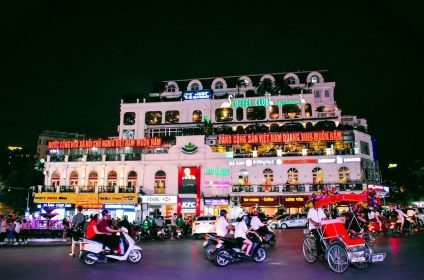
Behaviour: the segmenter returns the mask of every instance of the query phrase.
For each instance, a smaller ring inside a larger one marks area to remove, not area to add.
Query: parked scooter
[[[143,257],[143,252],[140,246],[135,245],[135,241],[129,236],[127,230],[124,228],[120,228],[124,231],[121,233],[117,233],[120,237],[120,251],[116,254],[111,251],[110,249],[109,253],[103,253],[103,244],[93,240],[85,239],[81,242],[81,246],[82,250],[80,260],[87,265],[93,265],[97,263],[106,263],[108,259],[123,261],[127,261],[133,264],[137,263],[141,261]]]

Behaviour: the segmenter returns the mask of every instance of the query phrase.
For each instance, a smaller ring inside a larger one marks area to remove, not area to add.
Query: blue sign
[[[119,209],[134,210],[135,208],[135,206],[130,204],[105,204],[104,207],[106,209]]]
[[[205,90],[191,91],[184,91],[182,97],[183,101],[188,100],[195,100],[208,99],[212,99],[212,91],[208,89],[203,89]]]
[[[45,208],[43,207],[52,208],[64,208],[68,209],[69,207],[69,209],[75,207],[71,204],[67,203],[42,203],[41,205],[37,205],[40,206],[37,208]]]

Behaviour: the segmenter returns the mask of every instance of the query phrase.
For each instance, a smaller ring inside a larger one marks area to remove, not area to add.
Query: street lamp
[[[32,190],[33,192],[35,188],[34,186],[30,186],[28,189],[27,198],[27,204],[26,211],[29,212],[29,199],[30,193]],[[8,187],[8,190],[10,193],[11,189],[27,190],[26,188],[14,187]]]

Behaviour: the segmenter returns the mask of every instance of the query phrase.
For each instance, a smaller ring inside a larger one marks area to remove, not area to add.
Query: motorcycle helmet
[[[259,216],[259,212],[260,211],[256,210],[253,212],[253,216]]]
[[[227,213],[228,212],[224,209],[221,209],[220,212],[220,216],[225,216]]]

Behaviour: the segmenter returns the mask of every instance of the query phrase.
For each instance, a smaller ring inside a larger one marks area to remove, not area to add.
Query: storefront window
[[[135,120],[136,114],[133,112],[127,112],[124,114],[124,118],[123,121],[124,125],[131,125],[135,124]]]
[[[88,184],[89,187],[93,187],[97,186],[98,182],[97,179],[98,181],[98,175],[96,171],[91,171],[89,175],[89,179]]]
[[[284,118],[288,118],[292,119],[297,118],[301,118],[301,107],[298,105],[292,104],[282,105],[282,110]]]
[[[165,123],[170,124],[175,123],[179,123],[179,111],[167,111],[165,114]]]
[[[215,114],[215,118],[217,122],[229,122],[233,120],[233,109],[231,108],[218,108],[220,109],[216,109]]]
[[[157,124],[161,124],[162,120],[162,112],[158,111],[148,111],[150,112],[146,112],[145,117],[145,123],[148,124],[152,125]]]
[[[107,186],[109,187],[113,187],[117,185],[117,175],[116,171],[110,171],[108,175],[108,181]]]
[[[238,172],[238,176],[239,184],[242,185],[249,185],[248,171],[244,169],[243,169]]]
[[[128,174],[128,179],[127,184],[128,188],[135,188],[137,184],[137,173],[134,171],[130,171]]]
[[[164,171],[160,170],[155,173],[154,192],[156,194],[165,194],[166,192],[166,174]]]
[[[70,175],[69,185],[73,190],[73,188],[78,186],[78,172],[76,171],[72,171]]]
[[[262,120],[266,118],[266,110],[264,106],[256,106],[252,107],[247,107],[246,113],[247,111],[247,119],[250,120]]]
[[[350,179],[350,172],[349,168],[345,167],[340,167],[338,171],[339,177],[339,183],[345,184],[346,182],[347,184]]]
[[[266,192],[271,190],[273,186],[273,170],[268,168],[263,171],[263,179],[264,187],[263,191],[265,191]]]
[[[291,168],[287,171],[288,179],[288,183],[293,184],[297,184],[299,181],[299,174],[297,169],[295,168]]]
[[[236,118],[238,121],[242,121],[244,116],[243,116],[244,114],[243,109],[242,107],[238,107],[236,110]]]
[[[318,167],[317,167],[312,170],[313,180],[313,184],[322,184],[324,180],[324,173],[322,169]]]
[[[193,110],[192,121],[195,123],[201,122],[202,120],[202,112],[199,110],[195,110],[194,112]]]
[[[56,186],[60,186],[60,173],[58,171],[54,171],[56,172],[53,172],[51,182],[51,186],[56,187]]]
[[[276,105],[273,105],[269,106],[269,118],[272,119],[278,119],[279,115],[279,107]]]

